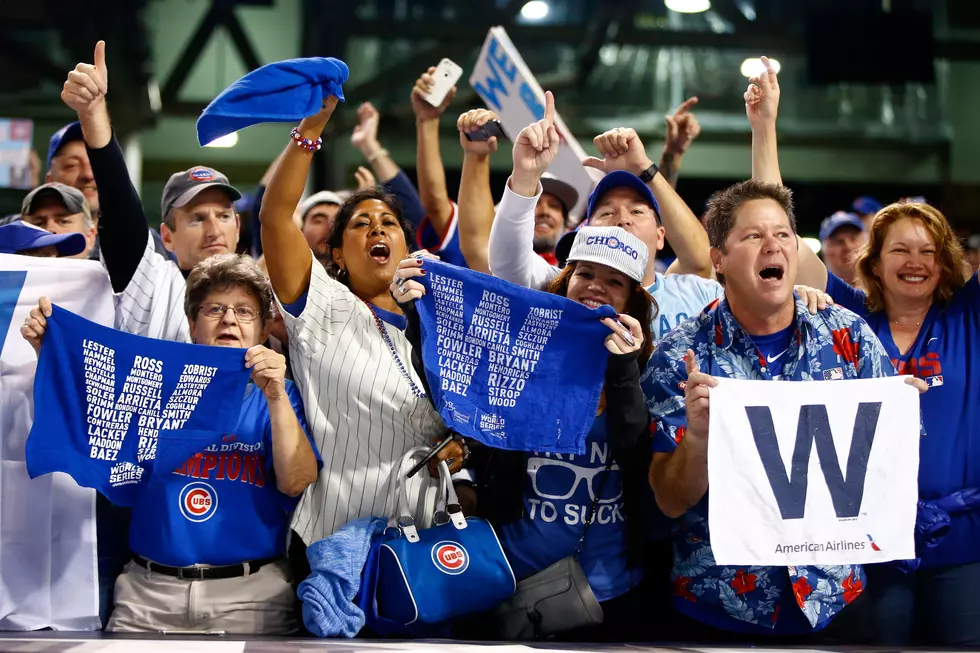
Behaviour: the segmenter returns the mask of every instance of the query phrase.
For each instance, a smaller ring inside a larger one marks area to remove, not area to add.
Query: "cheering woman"
[[[410,362],[411,349],[404,335],[405,318],[387,290],[399,261],[407,257],[411,233],[394,198],[377,188],[356,192],[340,207],[329,240],[331,258],[327,269],[316,262],[300,229],[291,218],[303,191],[312,159],[321,145],[320,136],[336,106],[338,98],[330,96],[319,113],[304,119],[294,130],[265,193],[260,213],[262,242],[270,279],[285,321],[294,376],[305,403],[310,432],[323,458],[323,467],[316,482],[304,494],[295,512],[293,528],[307,545],[326,536],[355,518],[386,515],[386,481],[393,463],[411,447],[430,444],[444,433],[445,427],[425,395],[422,384]],[[409,484],[418,520],[424,524],[431,517],[421,513],[425,495],[437,485],[425,474],[417,474]]]
[[[639,382],[640,372],[653,351],[649,324],[657,305],[641,284],[648,260],[648,248],[639,238],[618,227],[583,227],[577,234],[565,267],[547,290],[593,308],[606,304],[617,310],[619,323],[611,318],[602,319],[611,332],[604,341],[609,355],[604,386],[595,420],[585,442],[586,454],[557,456],[553,454],[481,449],[474,456],[479,513],[493,522],[516,576],[522,580],[572,555],[581,566],[605,616],[602,624],[561,633],[560,637],[578,640],[625,640],[643,623],[636,588],[643,574],[639,558],[643,545],[642,504],[651,449],[648,412]],[[412,302],[426,291],[416,279],[424,275],[424,258],[409,258],[401,262],[390,290],[412,323],[407,330],[418,353],[422,351]],[[612,242],[614,238],[628,247],[613,248],[600,244],[586,244],[591,236],[594,242]],[[635,260],[625,252],[631,248],[640,254]],[[574,373],[574,360],[569,360],[569,374]],[[555,623],[547,617],[542,623]]]

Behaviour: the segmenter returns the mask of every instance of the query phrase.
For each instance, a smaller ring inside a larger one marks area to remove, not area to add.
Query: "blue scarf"
[[[287,60],[266,65],[250,72],[224,90],[203,111],[197,122],[198,142],[203,146],[219,137],[252,125],[267,122],[296,122],[319,112],[324,100],[332,95],[344,102],[342,85],[349,78],[349,69],[343,61],[333,58],[315,57]]]
[[[101,326],[54,305],[41,350],[34,385],[35,418],[26,445],[26,463],[30,478],[56,471],[68,473],[79,485],[96,489],[116,505],[131,505],[154,473],[170,474],[193,454],[219,441],[222,434],[233,430],[237,423],[250,373],[244,366],[244,349],[190,345],[135,336]]]
[[[594,421],[609,354],[602,343],[611,332],[599,319],[616,315],[610,306],[592,309],[557,295],[527,289],[490,276],[426,259],[426,275],[420,278],[427,291],[417,303],[422,335],[422,358],[435,405],[449,428],[493,447],[521,451],[584,453],[586,437]]]

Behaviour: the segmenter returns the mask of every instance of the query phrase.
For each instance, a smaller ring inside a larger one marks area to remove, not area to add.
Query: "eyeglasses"
[[[250,306],[232,306],[215,303],[209,303],[201,305],[199,312],[209,319],[221,319],[229,309],[233,311],[238,321],[242,323],[246,323],[254,321],[259,315],[258,311]]]
[[[599,498],[599,503],[613,503],[622,497],[622,483],[610,480],[603,484],[603,478],[600,473],[605,471],[605,466],[597,467],[582,467],[566,461],[540,457],[530,457],[527,464],[527,471],[531,479],[534,492],[542,499],[551,500],[568,500],[573,496],[582,480],[586,482],[591,500],[595,501],[597,492],[606,495]],[[615,462],[610,468],[610,474],[619,474],[619,466]]]

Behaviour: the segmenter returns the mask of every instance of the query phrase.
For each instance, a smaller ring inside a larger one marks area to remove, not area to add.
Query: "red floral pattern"
[[[749,573],[747,573],[740,568],[736,573],[735,578],[731,581],[731,585],[737,594],[744,594],[752,591],[756,589],[756,585],[757,575]]]
[[[674,579],[673,583],[675,595],[685,599],[693,603],[697,602],[696,596],[687,589],[692,579],[689,577],[678,577]]]
[[[843,581],[842,586],[844,590],[844,600],[846,604],[849,604],[855,600],[862,592],[864,588],[860,579],[856,579],[853,570],[848,578]]]
[[[832,330],[832,336],[834,352],[846,363],[852,364],[856,366],[859,360],[859,348],[858,344],[852,341],[850,329],[846,328]]]
[[[801,576],[793,584],[793,589],[798,605],[802,608],[806,601],[806,599],[812,591],[812,589],[806,578]]]

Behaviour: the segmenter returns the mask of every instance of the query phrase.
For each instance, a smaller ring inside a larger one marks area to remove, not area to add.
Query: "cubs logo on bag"
[[[438,570],[451,575],[457,575],[463,573],[469,565],[469,559],[466,550],[461,546],[454,542],[442,541],[435,544],[432,549],[432,560]]]

